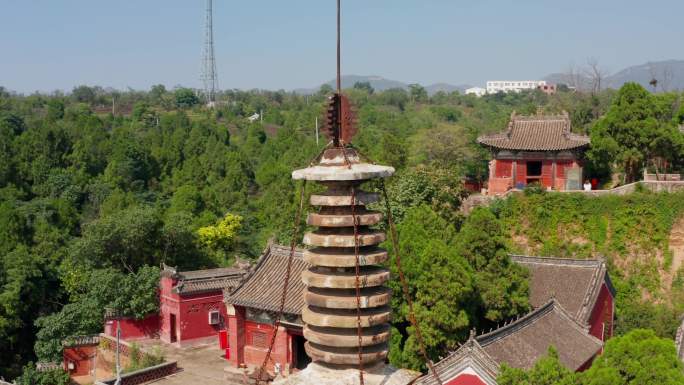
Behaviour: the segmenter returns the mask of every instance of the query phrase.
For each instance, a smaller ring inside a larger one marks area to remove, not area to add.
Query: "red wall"
[[[241,307],[235,307],[235,315],[229,315],[227,324],[228,328],[228,348],[230,351],[229,362],[235,366],[238,366],[244,363],[245,328],[245,309]]]
[[[613,310],[614,309],[612,296],[606,284],[604,283],[601,288],[595,305],[589,320],[590,330],[590,334],[604,341],[608,340],[612,335],[613,321],[614,317]],[[605,325],[605,336],[604,333],[604,323]]]
[[[461,374],[453,379],[445,383],[444,385],[488,385],[483,381],[477,376],[470,374]]]
[[[243,364],[261,366],[266,355],[273,335],[274,329],[272,325],[244,320],[245,309],[241,307],[236,307],[235,316],[228,316],[228,337],[230,353],[229,363],[236,366]],[[269,372],[273,371],[274,363],[280,363],[282,368],[291,367],[293,363],[293,355],[291,350],[293,335],[285,328],[281,326],[278,331],[271,355],[271,361],[266,368]]]
[[[121,338],[125,340],[131,340],[149,338],[155,338],[159,336],[160,326],[160,318],[159,314],[152,314],[141,320],[136,320],[131,318],[121,319]],[[107,320],[105,323],[105,334],[116,338],[117,324],[118,320]]]
[[[525,185],[526,183],[526,174],[527,176],[526,162],[524,161],[516,161],[516,175],[515,179],[516,179],[515,183],[516,185],[521,184]]]
[[[70,376],[80,376],[89,375],[93,364],[94,364],[94,356],[96,355],[97,345],[91,345],[89,346],[84,346],[65,348],[63,350],[63,361],[64,369],[68,371]],[[74,362],[74,370],[68,370],[68,362]]]
[[[542,186],[547,187],[553,187],[553,162],[548,160],[542,162],[542,171],[541,182]]]
[[[245,324],[245,335],[244,358],[246,364],[256,365],[261,366],[268,350],[274,329],[272,325],[255,323],[248,320]],[[276,337],[273,349],[271,354],[271,358],[274,363],[280,363],[283,368],[291,363],[291,354],[290,350],[291,342],[291,337],[284,327],[280,327]],[[273,364],[270,364],[267,369],[271,372]],[[263,343],[256,344],[258,339]],[[261,338],[255,338],[258,334]]]
[[[161,281],[160,305],[161,319],[160,338],[167,342],[171,342],[171,314],[176,315],[176,331],[177,341],[180,345],[187,341],[202,338],[206,338],[218,335],[218,331],[225,328],[226,310],[223,300],[223,294],[221,290],[191,295],[180,295],[171,291],[175,282],[171,278],[163,277]],[[210,325],[208,321],[208,313],[217,309],[221,315],[221,323],[217,325]]]
[[[494,177],[511,177],[512,175],[512,167],[513,161],[511,160],[497,160],[499,159],[495,160],[495,173]]]

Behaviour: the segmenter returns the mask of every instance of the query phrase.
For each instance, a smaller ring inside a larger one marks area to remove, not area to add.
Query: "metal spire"
[[[357,131],[356,124],[356,115],[351,106],[351,104],[346,96],[342,94],[341,75],[341,1],[337,0],[337,58],[336,81],[336,90],[334,94],[329,97],[325,130],[334,147],[341,147],[349,144],[352,138]]]
[[[341,8],[340,4],[341,0],[337,0],[337,68],[336,83],[337,93],[341,95]]]
[[[212,6],[213,0],[207,0],[206,7],[205,30],[205,39],[203,51],[201,80],[203,81],[204,91],[204,96],[207,104],[212,105],[215,103],[216,92],[218,88],[218,80],[216,70],[216,65],[214,52],[213,29],[213,8]]]

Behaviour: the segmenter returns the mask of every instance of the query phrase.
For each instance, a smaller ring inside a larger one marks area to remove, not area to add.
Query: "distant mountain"
[[[619,88],[624,84],[628,82],[635,82],[650,90],[654,88],[649,84],[654,77],[658,82],[658,91],[667,90],[679,90],[684,89],[684,60],[669,60],[665,61],[653,62],[628,67],[604,78],[602,87],[607,88]],[[586,88],[590,87],[591,81],[590,77],[584,74],[576,75],[574,81],[565,73],[554,73],[543,78],[544,80],[558,84],[566,84],[579,83],[580,87]]]
[[[618,88],[627,82],[636,82],[647,88],[652,88],[649,83],[654,77],[658,82],[658,89],[664,88],[668,90],[684,89],[684,60],[667,60],[669,61],[652,62],[636,66],[632,66],[622,70],[608,77],[607,80],[610,87]]]
[[[658,91],[669,90],[684,90],[684,60],[668,60],[642,64],[628,67],[613,74],[606,75],[602,81],[602,88],[620,88],[625,82],[636,82],[650,90],[654,89],[649,83],[654,78],[658,80]],[[342,88],[352,88],[356,82],[369,82],[375,90],[382,91],[393,88],[408,89],[408,83],[379,76],[343,75],[342,80]],[[554,73],[541,78],[555,84],[566,84],[571,85],[576,82],[580,88],[587,89],[591,87],[591,78],[585,74],[575,75],[575,79],[571,79],[567,73]],[[462,93],[471,86],[466,84],[456,85],[444,83],[436,83],[425,87],[430,96],[440,91],[449,92],[458,91]],[[319,91],[320,87],[295,89],[294,92],[300,94],[313,94]],[[335,79],[323,83],[335,88]]]
[[[429,95],[433,95],[438,92],[441,91],[448,93],[452,92],[457,91],[461,93],[464,93],[466,89],[470,88],[473,86],[464,84],[458,85],[453,85],[445,83],[436,83],[425,87]]]
[[[379,76],[344,75],[342,78],[342,88],[351,88],[358,82],[369,82],[375,91],[382,91],[393,88],[397,88],[408,89],[409,84],[400,81],[389,79]],[[470,86],[464,85],[454,85],[443,83],[438,83],[425,87],[430,96],[439,91],[443,91],[447,92],[458,91],[462,92]],[[317,92],[320,88],[320,86],[315,88],[303,88],[292,90],[296,93],[301,94],[312,94]],[[335,78],[323,84],[326,84],[334,88],[336,86]]]

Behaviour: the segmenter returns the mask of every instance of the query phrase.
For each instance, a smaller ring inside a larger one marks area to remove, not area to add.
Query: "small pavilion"
[[[516,115],[513,111],[506,131],[500,133],[480,136],[477,142],[491,150],[493,157],[489,168],[488,195],[499,195],[515,188],[521,189],[530,184],[537,183],[547,190],[579,190],[583,187],[582,162],[583,154],[590,143],[589,136],[571,133],[571,122],[567,112],[557,115],[545,115],[541,113],[531,116]]]

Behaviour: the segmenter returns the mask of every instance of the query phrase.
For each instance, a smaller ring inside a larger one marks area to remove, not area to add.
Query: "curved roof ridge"
[[[537,114],[533,115],[518,115],[513,111],[505,130],[501,132],[487,135],[482,135],[477,138],[477,142],[483,145],[500,149],[526,151],[559,151],[570,150],[584,147],[590,145],[590,137],[570,132],[572,124],[568,112],[552,115]]]
[[[581,291],[581,298],[578,296],[574,306],[569,302],[565,302],[575,314],[577,322],[588,323],[593,308],[598,298],[602,285],[605,281],[614,298],[615,291],[607,274],[607,267],[604,258],[590,259],[580,259],[553,257],[548,257],[517,255],[510,255],[511,260],[529,268],[540,267],[573,268],[584,269],[590,277],[586,281],[584,286],[579,288],[578,293]],[[553,295],[557,294],[561,295],[561,301],[565,298],[559,293],[547,293]],[[539,278],[541,283],[545,278]]]
[[[475,340],[483,347],[499,339],[507,336],[527,326],[528,326],[542,316],[553,310],[554,304],[558,304],[554,297],[543,306],[542,306],[529,312],[522,316],[503,326],[486,333],[476,336]]]
[[[224,291],[224,301],[230,296],[235,293],[243,287],[245,283],[249,281],[249,280],[255,273],[265,260],[270,254],[273,243],[270,239],[267,244],[267,245],[254,266],[250,268],[246,274],[243,277],[241,281],[232,291],[228,292]]]
[[[581,266],[598,267],[605,263],[603,258],[593,259],[571,258],[539,256],[533,256],[517,254],[509,254],[509,256],[513,261],[521,263],[530,263],[551,264],[558,265]]]
[[[522,317],[510,323],[485,334],[476,337],[477,342],[483,347],[520,330],[532,324],[540,318],[553,311],[557,311],[559,315],[568,320],[575,329],[585,334],[595,340],[600,346],[604,343],[588,333],[588,327],[578,322],[573,316],[569,314],[555,298],[551,298],[546,304],[528,313]]]
[[[469,367],[479,374],[481,378],[488,384],[496,384],[496,378],[499,372],[500,365],[495,359],[488,354],[471,334],[470,338],[457,349],[441,360],[433,366],[441,378],[447,377],[451,374],[456,375],[466,368]],[[414,382],[415,385],[431,385],[438,384],[430,371]]]
[[[224,303],[270,311],[275,311],[279,309],[280,296],[283,290],[286,261],[289,257],[290,247],[269,243],[256,264],[235,289],[230,292],[224,290]],[[300,315],[303,304],[303,282],[299,280],[297,274],[310,265],[303,258],[303,250],[295,248],[290,279],[287,290],[288,294],[284,310],[285,313]]]

